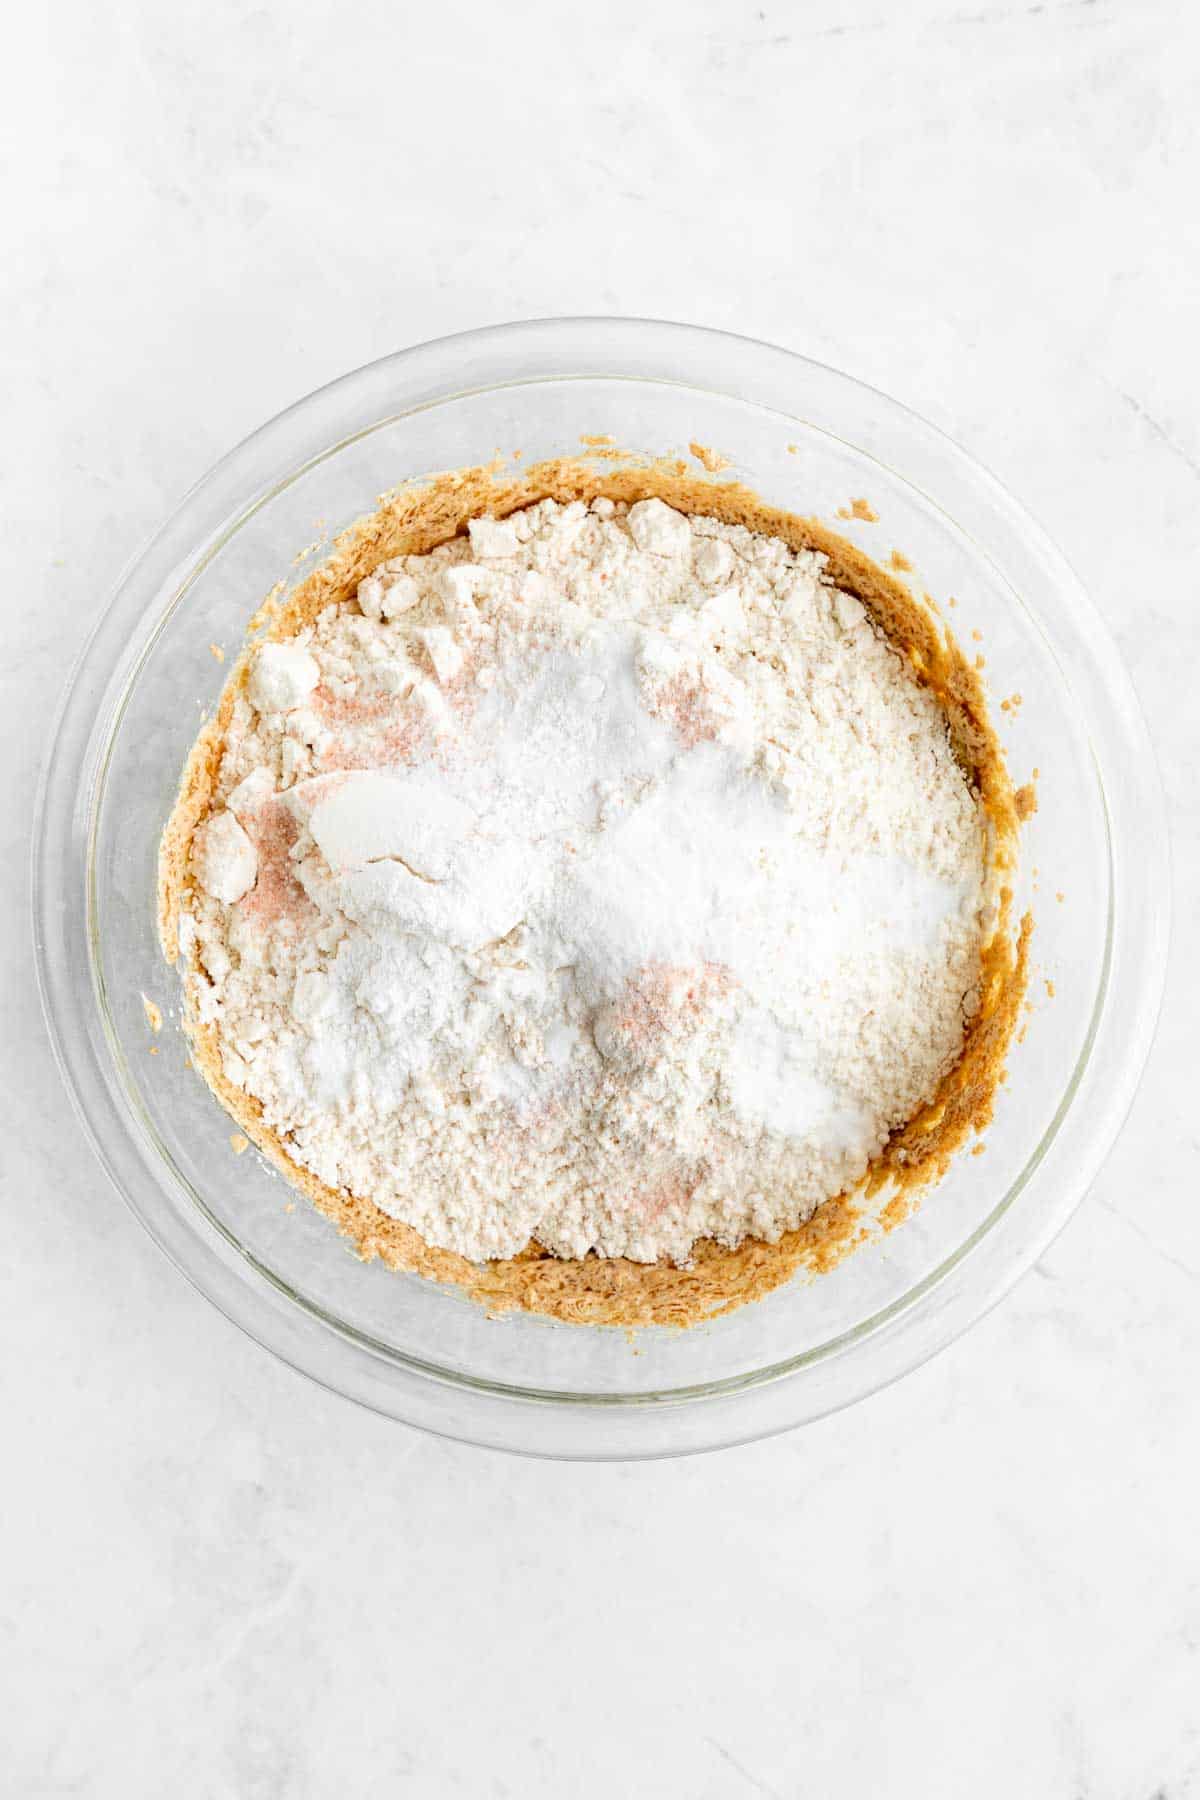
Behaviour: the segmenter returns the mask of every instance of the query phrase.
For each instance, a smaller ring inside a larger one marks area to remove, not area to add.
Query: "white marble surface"
[[[1196,684],[1200,510],[1199,15],[1167,0],[665,1],[600,7],[336,4],[178,7],[61,0],[17,13],[6,30],[5,215],[17,232],[0,269],[4,429],[2,969],[6,1253],[0,1263],[6,1520],[0,1543],[0,1786],[13,1795],[806,1796],[1180,1800],[1200,1793],[1200,1306],[1195,1026],[1200,883]],[[1094,1192],[1042,1265],[998,1311],[931,1366],[848,1414],[770,1444],[679,1464],[598,1468],[531,1464],[420,1437],[322,1393],[245,1341],[173,1274],[99,1174],[59,1088],[35,999],[25,910],[29,797],[65,663],[141,538],[222,450],[303,391],[396,345],[502,318],[592,310],[663,315],[742,330],[816,354],[915,404],[991,465],[1058,537],[1123,644],[1153,724],[1172,810],[1177,922],[1169,993],[1148,1080]]]

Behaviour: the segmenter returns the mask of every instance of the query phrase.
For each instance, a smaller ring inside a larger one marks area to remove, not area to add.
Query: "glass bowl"
[[[518,323],[439,340],[383,359],[308,396],[243,443],[198,484],[123,579],[73,673],[47,761],[35,843],[34,926],[44,1004],[63,1074],[102,1163],[147,1229],[197,1288],[258,1341],[329,1387],[407,1423],[486,1445],[581,1459],[670,1455],[753,1439],[840,1408],[913,1368],[979,1316],[1035,1261],[1082,1197],[1124,1117],[1149,1048],[1163,982],[1167,925],[1166,843],[1159,781],[1132,688],[1107,633],[1060,554],[1001,487],[941,434],[889,399],[841,374],[775,347],[691,327],[623,318]],[[343,1239],[257,1157],[232,1154],[230,1121],[185,1062],[175,974],[162,962],[156,937],[155,854],[188,748],[225,675],[209,646],[237,647],[251,612],[280,578],[297,579],[320,552],[296,553],[374,507],[378,495],[404,477],[520,451],[525,461],[578,449],[583,433],[654,454],[712,445],[770,502],[823,519],[881,561],[900,548],[965,643],[978,633],[994,697],[1022,696],[1000,719],[1016,782],[1038,769],[1039,810],[1026,827],[1018,906],[1036,913],[1034,1004],[981,1156],[961,1155],[912,1220],[814,1281],[796,1280],[766,1299],[692,1331],[620,1332],[515,1316],[493,1321],[455,1292],[357,1260]],[[153,1036],[142,996],[161,1007],[167,1028]],[[861,495],[878,519],[843,516]]]

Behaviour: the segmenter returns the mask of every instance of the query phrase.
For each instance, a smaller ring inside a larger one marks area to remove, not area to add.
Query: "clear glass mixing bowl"
[[[943,436],[897,404],[839,373],[768,345],[690,327],[633,320],[585,319],[521,323],[447,338],[385,358],[307,397],[244,442],[200,483],[129,571],[74,671],[48,759],[35,846],[35,935],[46,1013],[65,1078],[103,1165],[149,1231],[195,1286],[260,1342],[331,1388],[411,1424],[476,1442],[541,1454],[596,1458],[680,1454],[767,1435],[847,1404],[912,1368],[979,1316],[1034,1262],[1084,1194],[1125,1114],[1150,1044],[1163,982],[1167,925],[1166,843],[1159,783],[1131,686],[1106,631],[1059,553],[999,485]],[[963,1156],[911,1221],[829,1273],[693,1331],[623,1333],[517,1316],[492,1321],[455,1293],[358,1261],[335,1232],[256,1157],[231,1153],[230,1122],[185,1062],[174,975],[160,960],[155,923],[155,854],[187,750],[224,677],[209,645],[237,646],[254,606],[281,577],[298,577],[297,550],[365,512],[400,478],[520,450],[525,461],[576,449],[584,432],[652,453],[711,444],[769,501],[828,521],[881,561],[898,546],[966,642],[978,630],[994,696],[1022,695],[1005,728],[1015,780],[1039,768],[1039,810],[1026,831],[1019,903],[1035,910],[1036,1001],[982,1156]],[[840,518],[852,496],[866,496],[879,522]],[[162,1007],[168,1027],[153,1040],[141,996]]]

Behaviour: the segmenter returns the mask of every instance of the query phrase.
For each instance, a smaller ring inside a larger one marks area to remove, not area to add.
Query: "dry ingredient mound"
[[[414,1228],[425,1243],[478,1262],[517,1256],[532,1242],[557,1255],[687,1264],[697,1240],[774,1242],[855,1182],[955,1064],[980,1001],[981,951],[995,925],[986,812],[950,745],[945,711],[859,599],[829,581],[824,555],[713,517],[684,515],[655,497],[628,504],[603,497],[472,519],[467,532],[425,554],[393,556],[291,638],[259,645],[227,714],[208,811],[193,837],[178,926],[192,1016],[217,1044],[222,1075],[303,1170]]]

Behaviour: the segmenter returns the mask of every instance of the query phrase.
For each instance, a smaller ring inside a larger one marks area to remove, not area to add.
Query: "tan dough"
[[[515,473],[487,464],[403,484],[336,540],[329,558],[284,599],[270,598],[250,625],[256,641],[288,638],[332,603],[353,598],[359,582],[388,557],[427,552],[484,512],[498,518],[547,497],[564,502],[603,495],[628,502],[656,495],[681,512],[710,515],[827,555],[830,579],[862,600],[943,705],[955,751],[978,791],[994,829],[994,866],[1000,882],[1000,917],[981,960],[981,1005],[959,1059],[931,1101],[893,1135],[858,1192],[827,1201],[807,1223],[772,1245],[750,1239],[731,1250],[703,1240],[687,1268],[599,1258],[560,1260],[531,1243],[520,1256],[478,1267],[449,1251],[437,1250],[364,1198],[329,1188],[289,1158],[287,1145],[264,1125],[256,1101],[229,1085],[222,1072],[214,1027],[200,1024],[189,1007],[185,1022],[195,1065],[241,1130],[355,1245],[359,1254],[461,1289],[494,1314],[519,1309],[578,1324],[689,1326],[764,1296],[799,1272],[818,1274],[834,1266],[878,1227],[888,1230],[911,1212],[921,1189],[939,1178],[968,1136],[989,1124],[1027,980],[1031,918],[1014,925],[1007,873],[1015,869],[1018,826],[1028,802],[1015,795],[988,713],[981,680],[946,628],[893,577],[827,526],[774,508],[742,483],[720,478],[721,460],[709,451],[703,460],[712,473],[697,476],[684,461],[631,456],[598,442],[585,457],[556,458]],[[247,646],[230,672],[217,712],[192,749],[160,852],[159,919],[164,954],[175,962],[180,897],[190,888],[189,852],[193,834],[209,812],[233,698],[246,682],[251,652]],[[855,501],[853,517],[874,517],[866,501]]]

